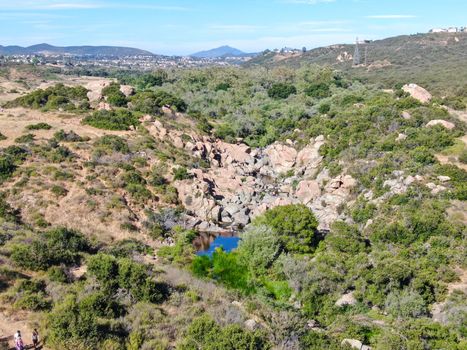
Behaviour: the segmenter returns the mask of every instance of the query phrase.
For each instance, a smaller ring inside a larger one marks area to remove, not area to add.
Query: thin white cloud
[[[85,9],[93,9],[101,7],[101,4],[97,2],[83,1],[68,1],[46,0],[27,1],[21,0],[13,2],[9,0],[0,0],[0,7],[3,10],[13,10],[17,11],[26,10],[62,10]]]
[[[113,2],[99,0],[95,1],[83,1],[71,0],[67,1],[53,0],[37,0],[33,1],[25,0],[21,0],[13,2],[10,0],[0,0],[0,9],[8,11],[37,10],[76,10],[113,8],[120,9],[150,10],[171,11],[186,11],[191,10],[187,7],[159,4],[161,5],[141,4],[136,2],[132,3],[124,4]]]
[[[407,19],[416,18],[416,16],[414,15],[398,15],[392,14],[394,15],[376,15],[366,16],[366,18],[373,19]]]

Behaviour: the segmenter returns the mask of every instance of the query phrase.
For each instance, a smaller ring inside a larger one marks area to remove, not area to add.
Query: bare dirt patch
[[[48,139],[52,137],[55,132],[61,129],[68,131],[73,131],[83,137],[89,137],[93,139],[110,134],[112,135],[125,136],[130,134],[130,132],[120,131],[112,131],[97,129],[86,125],[80,124],[83,116],[79,115],[68,114],[53,112],[42,112],[38,110],[33,110],[22,108],[16,108],[12,109],[4,109],[0,116],[0,132],[8,138],[0,142],[0,147],[5,147],[14,144],[14,140],[18,137],[26,133],[26,126],[42,122],[47,123],[53,127],[49,130],[35,130],[31,132],[35,135],[37,139]]]

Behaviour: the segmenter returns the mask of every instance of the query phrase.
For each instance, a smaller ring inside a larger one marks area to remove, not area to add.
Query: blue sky
[[[253,52],[287,46],[311,48],[331,44],[353,42],[357,36],[362,39],[376,39],[402,34],[410,34],[428,31],[431,27],[462,26],[467,25],[467,0],[234,0],[135,0],[131,1],[115,0],[0,0],[0,45],[29,45],[46,42],[55,45],[116,45],[136,47],[163,54],[186,54],[227,44],[249,52]]]

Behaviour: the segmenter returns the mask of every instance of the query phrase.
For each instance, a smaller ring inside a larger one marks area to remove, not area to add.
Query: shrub
[[[21,106],[23,107],[37,109],[42,108],[46,110],[52,110],[63,109],[69,111],[74,110],[78,110],[82,108],[89,108],[87,95],[87,91],[83,86],[71,87],[67,87],[62,84],[58,84],[44,90],[40,89],[34,91],[26,95],[9,102],[5,105],[9,108]]]
[[[70,265],[79,263],[81,256],[81,252],[89,251],[90,247],[86,239],[78,232],[64,228],[56,228],[41,235],[41,237],[27,244],[18,244],[12,248],[11,257],[16,265],[33,270],[44,270],[52,266],[61,264]]]
[[[459,154],[459,158],[458,158],[461,163],[466,164],[467,164],[467,149],[464,149],[460,155]]]
[[[6,203],[5,194],[0,192],[0,218],[5,220],[7,221],[19,223],[20,220],[18,211],[13,209],[7,201]]]
[[[31,134],[25,134],[15,139],[15,142],[18,143],[32,143],[35,139],[35,135]]]
[[[61,186],[57,185],[53,185],[51,189],[51,192],[57,197],[62,197],[67,195],[68,191],[67,189]]]
[[[207,348],[212,349],[234,350],[238,349],[261,350],[271,349],[271,346],[261,333],[257,332],[250,332],[246,331],[237,325],[231,325],[224,327],[220,327],[211,319],[207,316],[202,316],[192,322],[187,331],[186,337],[177,345],[177,349],[186,350],[196,349],[200,348],[203,349]]]
[[[209,277],[224,284],[229,288],[238,289],[248,294],[253,292],[252,288],[249,287],[249,272],[245,265],[244,265],[239,261],[237,252],[227,253],[220,249],[218,249],[213,254],[211,258],[204,256],[197,256],[192,263],[192,270],[195,275],[200,276]]]
[[[248,268],[252,275],[261,275],[265,273],[268,268],[270,268],[281,252],[282,246],[279,235],[268,226],[256,226],[248,229],[241,235],[241,239],[237,251],[239,255],[239,260],[243,262]]]
[[[12,158],[8,156],[0,156],[0,181],[8,179],[14,172],[16,170],[16,166]]]
[[[68,142],[78,142],[85,141],[86,139],[81,137],[73,131],[67,132],[63,130],[59,130],[54,134],[53,138],[58,142],[63,142],[61,141]]]
[[[14,288],[15,292],[15,298],[14,307],[21,309],[35,311],[45,310],[50,307],[50,303],[47,299],[45,288],[45,284],[43,281],[35,280],[20,280]]]
[[[136,81],[136,85],[139,89],[144,90],[152,88],[158,86],[162,86],[163,84],[167,79],[167,73],[163,70],[158,70],[155,72],[141,75]]]
[[[318,108],[318,112],[321,114],[325,114],[329,112],[331,108],[330,104],[326,103],[321,103]]]
[[[132,112],[122,109],[117,110],[111,110],[113,111],[103,110],[95,111],[92,115],[88,116],[83,119],[83,123],[100,129],[111,130],[129,130],[131,126],[135,127],[140,124],[138,119]]]
[[[33,124],[26,126],[26,129],[29,130],[49,130],[53,127],[52,126],[46,123],[40,122],[42,123]]]
[[[315,232],[318,224],[317,220],[311,210],[304,205],[288,205],[284,206],[279,206],[266,211],[263,215],[254,220],[254,225],[264,225],[270,227],[277,232],[286,250],[292,252],[298,252],[307,253],[312,251],[317,243]]]
[[[174,176],[174,180],[183,180],[190,179],[191,177],[191,176],[188,172],[188,170],[184,167],[179,167],[175,169],[173,174]]]
[[[270,98],[277,99],[285,99],[289,97],[290,95],[295,94],[297,93],[297,89],[293,85],[284,83],[274,83],[268,90],[268,95]]]
[[[328,97],[331,95],[330,88],[329,84],[322,82],[316,82],[318,83],[313,83],[308,85],[305,89],[304,91],[306,95],[311,97],[318,98],[323,98]]]
[[[118,136],[114,135],[105,135],[98,139],[94,144],[95,148],[98,153],[108,154],[112,154],[113,152],[117,152],[125,154],[129,154],[130,150],[126,141],[122,138]]]
[[[134,262],[132,260],[125,258],[116,259],[115,257],[101,253],[90,258],[88,265],[88,272],[95,277],[110,293],[114,292],[118,289],[123,289],[130,293],[131,297],[138,301],[159,302],[165,297],[166,292],[163,286],[157,284],[152,278],[149,273],[149,267],[145,265]]]
[[[387,297],[385,304],[385,308],[387,312],[395,317],[410,318],[408,317],[416,318],[427,314],[427,306],[422,296],[416,292],[406,289],[400,290],[402,291],[397,290],[390,292]]]
[[[193,240],[196,238],[197,234],[195,231],[189,230],[181,230],[175,227],[174,241],[175,239],[175,245],[171,246],[161,247],[158,252],[158,256],[165,260],[170,262],[176,264],[184,266],[188,265],[192,260],[195,252],[193,244]]]
[[[6,136],[1,133],[0,134],[0,141],[6,140],[8,138]]]
[[[49,278],[52,282],[65,283],[69,282],[69,278],[63,266],[53,266],[49,268],[47,273]]]
[[[46,343],[50,346],[57,348],[85,348],[94,348],[105,337],[107,330],[99,324],[97,313],[89,308],[82,308],[75,295],[68,295],[60,302],[56,304],[47,318],[47,333]]]
[[[106,100],[110,105],[118,107],[122,107],[126,106],[128,101],[127,100],[126,96],[120,91],[120,84],[113,82],[111,84],[107,86],[102,89],[102,95],[106,97]]]
[[[153,114],[159,114],[162,107],[166,105],[170,106],[178,111],[185,112],[187,108],[185,101],[163,90],[158,90],[156,91],[146,91],[140,92],[133,96],[131,100],[134,110],[144,113]]]

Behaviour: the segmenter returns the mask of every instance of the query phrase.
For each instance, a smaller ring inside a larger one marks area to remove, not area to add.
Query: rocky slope
[[[170,139],[173,144],[208,162],[211,167],[204,169],[193,169],[191,179],[175,182],[180,200],[189,214],[189,225],[203,231],[218,231],[241,228],[249,224],[254,217],[270,208],[281,205],[302,203],[311,208],[318,218],[321,230],[328,230],[331,223],[338,219],[345,219],[340,210],[345,202],[351,199],[351,190],[356,184],[354,179],[348,175],[330,176],[328,170],[322,167],[322,158],[318,153],[325,140],[323,135],[311,140],[305,147],[298,151],[295,144],[289,140],[286,144],[276,143],[262,149],[253,149],[242,143],[230,144],[210,137],[184,134],[180,131],[167,129],[158,121],[153,121],[148,116],[145,120],[150,123],[149,132],[158,139]]]

